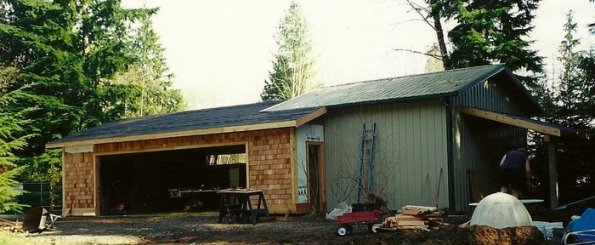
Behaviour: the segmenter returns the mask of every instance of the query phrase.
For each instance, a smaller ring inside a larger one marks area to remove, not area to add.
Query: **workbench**
[[[217,202],[217,192],[221,189],[168,189],[170,194],[170,198],[188,198],[188,202],[185,209],[186,211],[193,210],[214,210],[218,207]]]
[[[256,224],[262,215],[268,222],[270,219],[267,203],[262,190],[244,188],[242,189],[227,189],[216,191],[220,196],[220,207],[219,222],[222,222],[225,217],[228,222],[232,222],[235,216],[236,222],[245,221],[243,222],[249,221],[253,224]],[[252,206],[252,199],[254,196],[257,201],[257,206]]]

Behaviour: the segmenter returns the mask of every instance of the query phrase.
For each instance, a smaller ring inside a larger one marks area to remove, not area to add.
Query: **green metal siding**
[[[359,164],[360,142],[363,122],[371,127],[372,123],[377,122],[377,137],[374,187],[373,192],[386,199],[389,209],[398,209],[407,204],[434,206],[436,197],[439,193],[439,207],[448,207],[447,178],[447,135],[446,116],[447,110],[438,99],[421,101],[403,103],[364,105],[331,110],[327,113],[325,123],[325,151],[326,161],[328,209],[333,209],[341,200],[350,203],[355,201],[356,186],[355,181]]]
[[[471,197],[468,170],[474,171],[482,177],[484,196],[498,191],[497,177],[499,162],[506,149],[505,145],[519,145],[526,141],[526,130],[490,121],[459,113],[458,109],[462,106],[468,106],[512,114],[522,114],[525,109],[521,107],[518,95],[510,86],[511,80],[494,77],[472,87],[460,95],[452,98],[451,106],[453,115],[453,181],[455,203],[453,208],[459,210],[468,210],[468,203],[475,201]]]

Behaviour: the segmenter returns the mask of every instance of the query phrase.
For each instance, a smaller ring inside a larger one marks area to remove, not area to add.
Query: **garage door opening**
[[[247,158],[245,145],[226,146],[167,151],[100,156],[97,160],[99,173],[98,195],[100,200],[99,209],[101,215],[135,214],[189,210],[193,211],[216,210],[219,201],[216,191],[220,189],[247,186],[246,169]]]

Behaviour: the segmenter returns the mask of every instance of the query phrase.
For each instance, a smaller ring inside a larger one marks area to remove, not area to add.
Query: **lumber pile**
[[[421,206],[407,205],[402,208],[399,213],[393,216],[386,218],[380,227],[384,229],[391,230],[406,230],[415,229],[426,230],[444,225],[442,222],[442,213],[438,211],[436,207],[429,207]]]
[[[22,222],[16,221],[12,221],[4,219],[0,219],[0,227],[4,230],[10,231],[13,232],[18,232],[22,231]]]

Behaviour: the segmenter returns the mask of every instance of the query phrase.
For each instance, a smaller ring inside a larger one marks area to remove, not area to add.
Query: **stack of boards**
[[[401,209],[399,213],[393,216],[386,218],[384,222],[380,225],[379,229],[390,230],[409,230],[413,229],[426,230],[443,225],[442,213],[438,211],[436,207],[428,207],[422,206],[406,205]]]

